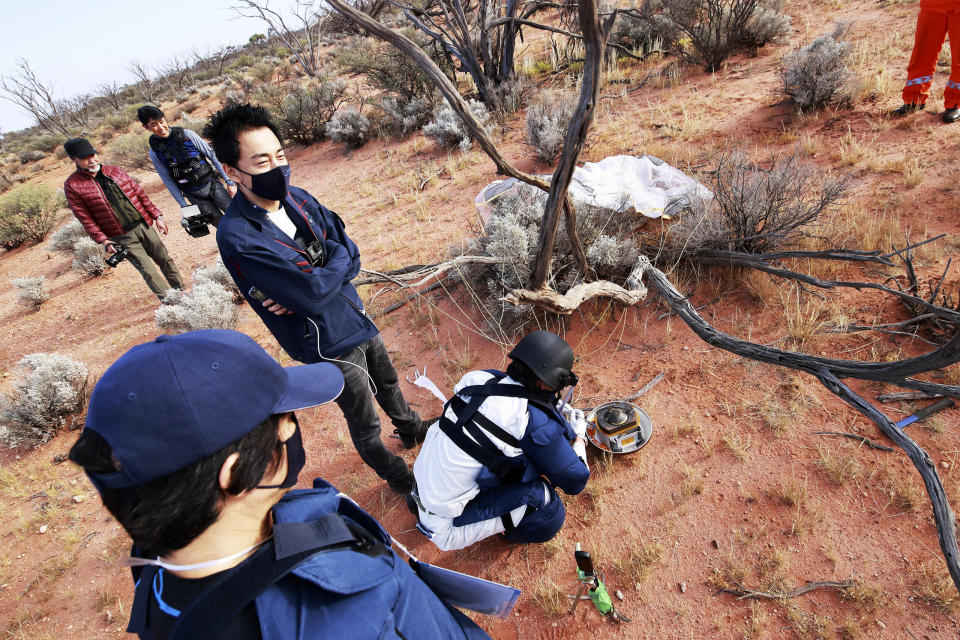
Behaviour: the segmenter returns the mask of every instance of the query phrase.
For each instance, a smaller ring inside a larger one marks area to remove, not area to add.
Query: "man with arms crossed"
[[[360,270],[360,251],[345,232],[343,221],[304,190],[289,185],[290,169],[277,128],[264,108],[247,104],[228,106],[212,116],[204,131],[229,176],[240,188],[218,228],[217,241],[224,263],[238,287],[286,352],[294,359],[306,363],[328,361],[337,365],[345,377],[345,387],[337,402],[346,419],[351,437],[360,457],[398,494],[411,491],[413,475],[404,460],[387,450],[380,438],[380,421],[373,399],[391,419],[405,449],[423,441],[425,430],[419,416],[409,408],[398,387],[398,378],[377,328],[364,311],[359,296],[350,281]]]

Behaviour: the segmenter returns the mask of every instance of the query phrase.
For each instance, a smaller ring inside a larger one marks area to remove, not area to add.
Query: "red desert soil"
[[[663,370],[666,378],[638,402],[654,419],[654,438],[639,452],[607,460],[591,451],[592,480],[583,495],[565,498],[567,523],[555,542],[519,548],[489,540],[461,552],[440,553],[416,531],[402,500],[360,462],[335,407],[303,412],[308,464],[301,483],[322,475],[351,495],[421,559],[523,588],[517,607],[506,621],[474,616],[495,638],[957,638],[955,589],[947,580],[928,501],[916,471],[903,453],[873,450],[848,440],[812,435],[819,430],[854,432],[885,443],[877,429],[806,375],[748,361],[707,346],[653,297],[632,309],[589,304],[560,328],[577,352],[581,381],[574,404],[583,407],[632,393]],[[916,4],[838,1],[786,3],[795,27],[788,44],[735,58],[713,76],[688,67],[677,82],[638,84],[659,62],[622,64],[608,75],[621,81],[605,85],[584,162],[622,153],[659,155],[684,170],[711,168],[719,150],[739,145],[756,158],[797,148],[820,167],[853,175],[855,190],[822,234],[885,247],[946,232],[947,237],[917,253],[921,278],[937,277],[958,247],[956,186],[960,125],[942,126],[933,110],[897,122],[883,116],[897,101],[913,34]],[[57,464],[77,435],[66,431],[38,449],[1,452],[0,597],[4,638],[112,638],[124,630],[133,589],[127,571],[117,563],[127,553],[127,537],[103,510],[89,482],[68,462]],[[474,235],[478,227],[472,200],[480,187],[497,177],[482,153],[448,154],[418,136],[401,143],[374,142],[351,154],[327,143],[292,151],[293,181],[343,216],[370,269],[383,270],[436,260]],[[0,361],[8,389],[18,360],[27,353],[59,351],[87,363],[93,380],[126,349],[155,337],[155,300],[131,266],[82,282],[70,269],[70,259],[37,245],[0,255],[0,282],[44,274],[54,295],[37,313],[18,306],[12,286],[0,287]],[[707,319],[723,330],[757,342],[797,348],[804,327],[791,328],[788,318],[807,318],[806,327],[843,320],[867,324],[906,318],[896,300],[853,292],[829,293],[825,302],[763,277],[706,273],[699,279],[678,269],[673,275]],[[402,377],[422,368],[446,391],[466,369],[504,365],[506,345],[494,343],[462,289],[378,320]],[[829,29],[836,19],[853,19],[854,63],[864,88],[853,108],[799,118],[777,93],[779,58]],[[928,351],[930,346],[904,336],[813,334],[802,343],[807,352],[854,359],[891,360]],[[571,618],[565,612],[576,585],[572,552],[576,541],[591,552],[631,623],[614,626],[585,602]],[[908,430],[932,456],[953,504],[958,504],[956,408]],[[856,582],[847,594],[822,589],[784,601],[740,601],[714,586],[735,580],[752,589],[786,591],[817,580]],[[214,236],[195,240],[174,228],[166,242],[185,276],[216,258]],[[515,115],[499,132],[505,154],[525,169],[545,173],[522,144],[523,117]],[[285,364],[291,363],[247,308],[240,327]],[[162,209],[172,214],[176,206],[152,171],[136,174]],[[429,394],[404,382],[406,396],[425,417],[440,408]],[[884,280],[879,270],[816,267],[835,278]],[[50,158],[40,180],[59,185],[73,166]],[[935,78],[935,110],[950,67],[941,65]],[[910,414],[916,406],[884,405],[894,420]],[[853,383],[869,399],[886,389],[880,385]],[[417,171],[439,175],[419,191]],[[957,295],[957,277],[950,275],[948,290]],[[938,375],[956,383],[956,369]],[[369,306],[382,309],[384,295]]]

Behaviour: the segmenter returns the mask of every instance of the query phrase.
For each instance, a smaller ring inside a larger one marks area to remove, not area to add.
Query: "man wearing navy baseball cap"
[[[323,480],[314,480],[314,489],[290,491],[306,461],[295,411],[333,401],[344,387],[340,369],[327,362],[283,368],[249,337],[229,330],[204,330],[168,336],[134,347],[107,369],[92,392],[84,431],[70,452],[70,459],[84,468],[107,508],[133,539],[131,563],[137,582],[128,631],[144,638],[301,638],[326,637],[487,638],[486,634],[461,613],[444,604],[391,549],[389,535],[370,515]]]

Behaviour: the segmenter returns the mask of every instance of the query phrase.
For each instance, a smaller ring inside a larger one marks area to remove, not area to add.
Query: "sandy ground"
[[[311,409],[302,418],[309,458],[301,482],[323,475],[355,498],[421,559],[520,587],[524,594],[507,620],[474,617],[496,638],[957,638],[960,626],[922,482],[906,456],[811,433],[824,430],[854,432],[885,443],[876,428],[808,377],[709,348],[653,298],[633,309],[590,303],[559,327],[578,354],[578,407],[627,395],[664,370],[665,380],[638,402],[654,419],[654,437],[643,451],[613,458],[591,451],[592,482],[582,495],[565,498],[568,522],[552,543],[519,548],[488,540],[462,552],[441,553],[416,531],[403,503],[358,459],[336,408]],[[938,277],[958,248],[955,156],[960,145],[960,125],[942,126],[936,113],[949,66],[939,67],[929,111],[900,121],[883,117],[896,105],[912,38],[917,3],[787,2],[794,28],[789,44],[734,58],[716,75],[686,68],[677,80],[639,83],[660,61],[610,68],[591,137],[582,161],[623,153],[653,153],[690,172],[710,168],[719,150],[739,146],[758,159],[796,149],[826,170],[850,174],[856,188],[824,233],[849,239],[851,246],[899,244],[946,232],[947,237],[917,253],[921,278]],[[71,463],[58,463],[77,435],[67,431],[38,449],[1,452],[0,606],[6,638],[107,638],[123,633],[131,599],[130,576],[116,562],[126,554],[127,538],[101,507],[91,486]],[[478,227],[473,195],[496,174],[481,152],[450,155],[418,137],[399,143],[373,142],[352,154],[328,143],[292,151],[293,181],[342,215],[369,268],[383,270],[436,260],[474,235]],[[156,336],[155,299],[129,264],[101,278],[82,281],[70,270],[70,260],[39,245],[0,255],[0,281],[44,274],[54,296],[36,313],[18,305],[13,287],[0,286],[0,359],[6,386],[17,376],[14,365],[26,353],[60,351],[87,363],[93,380],[127,348]],[[843,317],[863,324],[903,320],[906,315],[894,300],[858,292],[830,293],[826,302],[764,277],[705,272],[699,280],[678,269],[673,275],[707,319],[724,331],[761,343],[796,348],[789,317],[825,324]],[[378,320],[402,378],[422,368],[446,391],[466,369],[503,366],[506,346],[495,342],[465,293],[457,289]],[[851,36],[861,91],[854,107],[800,118],[776,91],[781,55],[824,32],[835,19],[857,20]],[[813,333],[801,346],[805,351],[852,359],[891,360],[928,351],[930,346],[901,335]],[[563,613],[576,586],[572,550],[577,541],[590,551],[631,623],[614,626],[585,602],[572,617]],[[932,456],[954,505],[959,497],[957,409],[911,427],[909,433]],[[784,600],[739,600],[715,587],[731,580],[760,591],[789,591],[811,581],[852,581],[857,586],[844,593],[829,588]],[[214,238],[191,239],[176,228],[165,241],[185,276],[216,258]],[[523,116],[515,116],[498,131],[504,153],[525,170],[547,172],[522,144]],[[290,361],[247,308],[239,325],[286,365]],[[151,171],[136,174],[161,208],[173,213],[177,206]],[[409,400],[425,416],[440,408],[430,394],[403,382]],[[60,185],[73,166],[50,159],[38,179]],[[834,267],[833,278],[884,280],[879,270]],[[393,299],[368,288],[363,294],[374,311]],[[894,420],[907,416],[919,405],[884,405]],[[853,383],[867,398],[888,390],[880,385]],[[956,370],[936,373],[933,379],[957,381]],[[439,173],[420,190],[418,174]],[[947,288],[956,298],[957,276],[949,275]],[[521,55],[536,58],[532,43]]]

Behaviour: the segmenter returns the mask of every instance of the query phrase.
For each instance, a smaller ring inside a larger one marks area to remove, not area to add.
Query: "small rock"
[[[638,582],[636,582],[634,586],[634,590],[636,591],[640,591],[641,587],[641,584]]]
[[[76,504],[82,503],[85,499],[85,497],[81,495],[74,495],[72,499],[74,503],[78,503]]]
[[[39,527],[38,532],[40,534],[45,534],[48,528],[48,525],[43,525]]]
[[[942,461],[941,463],[941,467],[946,470],[950,468],[950,465],[948,461]]]
[[[680,582],[679,584],[679,588],[681,593],[686,593],[687,589],[687,586],[685,582]]]
[[[71,486],[72,485],[76,485],[78,483],[77,479],[74,479],[70,481]]]
[[[711,540],[711,546],[715,549],[719,549],[719,545],[718,541],[714,539],[715,540]]]
[[[913,601],[914,603],[914,597],[912,596],[911,595],[908,599],[908,601],[912,603]]]
[[[875,621],[877,625],[880,629],[884,629],[887,627],[886,626],[883,622],[878,619],[875,619]]]
[[[615,595],[616,596],[618,600],[622,601],[624,600],[624,596],[622,592],[620,590],[616,590]]]

